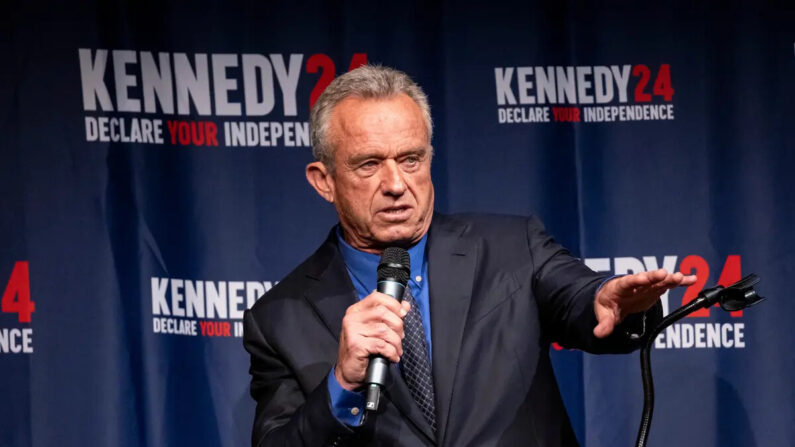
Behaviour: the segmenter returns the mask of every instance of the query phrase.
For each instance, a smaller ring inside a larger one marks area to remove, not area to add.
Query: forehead
[[[407,145],[415,149],[429,145],[427,132],[421,108],[405,93],[389,97],[377,99],[350,97],[340,102],[332,111],[329,122],[329,133],[337,150],[347,153],[371,150],[388,151],[404,149]]]

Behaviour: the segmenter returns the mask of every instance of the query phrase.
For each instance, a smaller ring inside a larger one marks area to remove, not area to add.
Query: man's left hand
[[[611,334],[616,326],[627,316],[634,313],[645,311],[652,307],[667,290],[680,286],[694,285],[697,275],[690,275],[686,276],[679,272],[675,273],[668,273],[664,268],[655,271],[645,272],[614,278],[603,285],[597,294],[594,303],[594,309],[598,323],[593,332],[597,338],[604,338]]]

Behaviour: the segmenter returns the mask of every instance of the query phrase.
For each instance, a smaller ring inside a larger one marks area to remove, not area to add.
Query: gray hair
[[[328,131],[331,112],[340,102],[349,97],[356,97],[368,99],[379,99],[404,94],[408,96],[421,108],[429,142],[432,136],[432,121],[427,96],[419,86],[405,73],[395,69],[378,65],[371,65],[367,64],[350,71],[338,77],[331,82],[317,100],[310,113],[309,126],[313,157],[329,168],[333,168],[333,153],[334,149],[328,137]]]

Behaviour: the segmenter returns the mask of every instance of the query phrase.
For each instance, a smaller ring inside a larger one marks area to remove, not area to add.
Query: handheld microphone
[[[377,291],[391,296],[401,301],[410,275],[410,258],[407,250],[399,247],[388,247],[382,254],[377,271]],[[382,356],[373,354],[370,358],[366,374],[365,382],[368,386],[366,393],[366,410],[375,411],[379,408],[380,394],[385,383],[388,372],[389,361]]]

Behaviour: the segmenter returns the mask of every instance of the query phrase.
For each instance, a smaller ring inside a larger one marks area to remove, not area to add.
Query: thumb
[[[596,327],[594,328],[593,333],[597,338],[604,338],[610,335],[613,331],[615,327],[615,319],[609,316],[606,316],[601,319]]]

